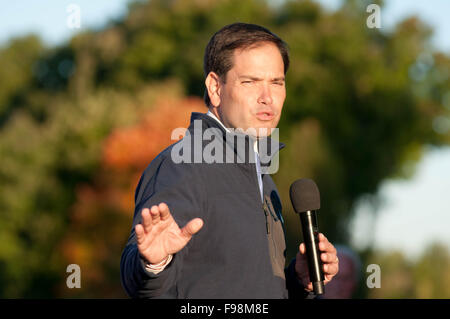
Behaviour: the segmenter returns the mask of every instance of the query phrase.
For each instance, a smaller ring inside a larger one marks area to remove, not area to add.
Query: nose
[[[270,105],[271,105],[273,101],[272,98],[272,94],[269,85],[265,83],[266,84],[261,85],[261,88],[259,93],[258,102],[259,104]]]

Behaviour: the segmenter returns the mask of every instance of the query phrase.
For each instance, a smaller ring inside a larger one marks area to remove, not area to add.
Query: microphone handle
[[[324,285],[323,264],[320,257],[319,242],[318,235],[319,233],[318,228],[316,211],[307,211],[299,214],[301,222],[304,242],[305,243],[307,259],[308,263],[308,267],[310,279],[313,285],[314,294],[319,295],[324,293]]]

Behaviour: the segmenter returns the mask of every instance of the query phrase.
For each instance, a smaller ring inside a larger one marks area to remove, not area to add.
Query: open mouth
[[[272,120],[274,117],[274,113],[271,111],[261,111],[256,113],[256,116],[259,120],[266,121]]]

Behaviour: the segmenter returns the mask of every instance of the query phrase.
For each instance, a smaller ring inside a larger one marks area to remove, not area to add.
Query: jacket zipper
[[[265,201],[264,202],[262,206],[265,216],[266,226],[266,233],[269,234],[270,234],[270,229],[268,219],[269,215],[268,217],[268,207]]]
[[[260,198],[261,196],[263,197],[262,208],[264,212],[266,225],[266,233],[269,234],[270,234],[270,228],[268,218],[268,207],[266,203],[264,198],[264,194],[262,194],[260,189],[259,186],[258,174],[256,168],[256,162],[253,176],[255,177],[256,181],[257,190],[258,198]],[[261,181],[263,185],[263,179],[261,175]]]
[[[262,208],[264,212],[266,225],[266,233],[269,234],[270,234],[270,228],[268,218],[269,218],[268,213],[268,207],[264,198],[264,194],[262,194],[261,195],[261,191],[259,187],[258,174],[257,176],[256,166],[255,169],[256,174],[254,175],[256,179],[256,184],[257,188],[258,198],[260,198],[261,196],[263,197]],[[261,175],[261,180],[263,185],[262,177]]]

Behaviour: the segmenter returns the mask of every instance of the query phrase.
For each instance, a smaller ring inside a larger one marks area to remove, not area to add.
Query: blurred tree
[[[398,251],[388,252],[389,253],[378,252],[374,252],[367,264],[375,264],[380,266],[381,274],[381,288],[376,288],[368,289],[369,291],[368,298],[414,298],[414,287],[413,274],[414,264],[406,258],[402,252]],[[362,284],[366,286],[366,281],[368,273],[367,272]]]
[[[292,69],[288,72],[287,81],[288,94],[280,128],[286,132],[287,141],[291,141],[289,134],[293,134],[290,124],[306,121],[311,117],[316,119],[321,138],[319,142],[304,140],[294,142],[295,148],[300,143],[314,144],[327,150],[321,161],[311,161],[309,155],[293,152],[292,157],[284,160],[293,164],[281,165],[280,174],[276,177],[285,192],[285,207],[289,207],[287,192],[292,165],[297,165],[298,176],[315,178],[322,193],[321,228],[332,240],[348,242],[347,224],[352,217],[356,199],[365,194],[375,193],[382,180],[390,176],[406,176],[401,167],[408,161],[417,161],[420,157],[422,144],[430,143],[443,144],[445,138],[436,134],[430,125],[434,117],[444,111],[440,103],[429,94],[425,94],[419,98],[414,95],[415,89],[413,80],[410,76],[409,68],[425,50],[430,33],[428,28],[415,18],[409,19],[398,25],[393,34],[386,34],[365,27],[366,9],[353,1],[346,2],[342,9],[333,14],[325,14],[318,5],[308,1],[292,1],[280,10],[286,10],[280,22],[284,30],[291,30],[284,37],[291,47]],[[309,161],[310,168],[302,173],[298,162]],[[448,78],[444,84],[441,79],[439,84],[448,88]],[[436,67],[430,64],[429,73]]]
[[[450,278],[448,271],[450,264],[450,253],[447,246],[442,243],[435,242],[427,246],[423,251],[422,255],[415,260],[409,260],[400,251],[386,252],[373,251],[367,262],[370,263],[379,264],[381,271],[381,288],[368,289],[368,298],[417,298],[448,299],[450,296]],[[361,283],[365,286],[365,281]]]
[[[88,184],[79,185],[76,190],[76,203],[70,213],[70,224],[62,241],[59,251],[64,257],[68,264],[72,262],[80,265],[83,276],[84,290],[69,290],[62,282],[59,289],[62,296],[74,296],[88,298],[126,296],[122,288],[113,278],[120,278],[119,266],[121,253],[129,236],[134,208],[134,192],[142,173],[150,162],[163,149],[176,141],[171,140],[171,132],[176,128],[187,128],[189,124],[190,113],[204,111],[204,102],[199,98],[176,99],[172,96],[165,96],[161,95],[155,103],[151,111],[144,115],[140,121],[132,127],[116,129],[105,139],[103,146],[101,166],[96,173],[92,182]]]
[[[450,269],[450,254],[447,246],[443,243],[431,243],[424,251],[421,257],[415,265],[413,274],[414,286],[414,298],[422,298],[445,299],[450,298],[450,275],[448,270]]]
[[[13,39],[7,44],[5,48],[0,49],[0,127],[6,122],[15,109],[20,106],[24,98],[26,90],[31,86],[34,74],[42,71],[35,64],[38,58],[46,51],[38,36],[33,35]]]
[[[0,190],[0,205],[2,216],[0,223],[0,235],[3,240],[0,246],[0,296],[12,298],[23,297],[46,297],[59,295],[59,285],[65,284],[66,266],[71,263],[77,263],[77,260],[67,260],[58,248],[65,235],[71,222],[70,209],[77,199],[77,190],[80,185],[92,183],[101,164],[103,142],[113,128],[130,125],[140,118],[160,94],[180,95],[182,90],[174,80],[143,89],[138,94],[131,96],[108,90],[99,91],[81,100],[67,101],[64,96],[55,95],[48,107],[52,109],[51,116],[44,124],[38,123],[23,109],[15,113],[2,129],[0,136],[0,152],[2,160],[0,175],[2,186]],[[123,222],[117,224],[111,219],[110,227],[118,226],[123,227]],[[86,227],[84,236],[88,235],[92,229]]]

